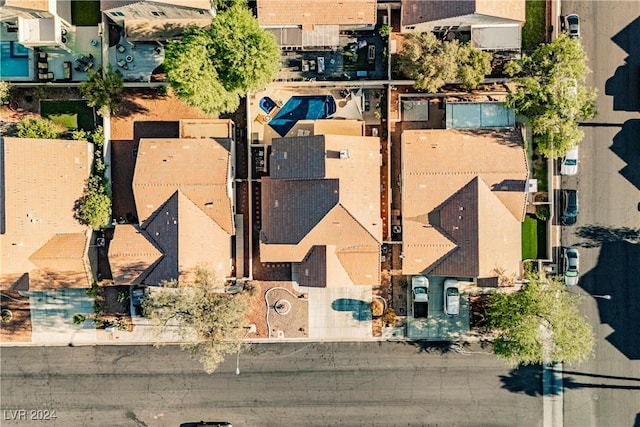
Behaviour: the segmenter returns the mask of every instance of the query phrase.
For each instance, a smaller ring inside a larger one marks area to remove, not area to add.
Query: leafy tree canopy
[[[476,49],[468,43],[460,43],[456,40],[452,41],[440,41],[432,32],[412,33],[406,36],[401,51],[398,56],[398,65],[400,72],[412,79],[417,80],[413,87],[431,92],[435,92],[447,83],[460,81],[466,89],[472,89],[478,86],[491,71],[491,54]]]
[[[143,305],[145,315],[154,322],[156,335],[159,339],[166,331],[176,331],[182,340],[181,347],[202,363],[206,373],[212,373],[223,360],[225,355],[238,352],[241,348],[245,323],[248,312],[248,303],[245,295],[220,293],[215,289],[222,286],[211,271],[201,267],[194,269],[192,282],[177,282],[173,281],[163,282],[160,287],[155,288],[146,296]]]
[[[279,69],[279,57],[280,51],[274,36],[260,28],[257,20],[240,0],[223,11],[212,21],[211,29],[189,28],[180,40],[172,42],[167,46],[164,65],[167,71],[168,80],[178,97],[187,103],[211,115],[233,111],[238,108],[240,98],[248,91],[260,89],[273,80]]]
[[[93,174],[88,180],[83,196],[76,202],[75,212],[76,218],[83,224],[88,225],[97,230],[104,228],[107,224],[111,215],[111,200],[107,192],[104,180],[102,177]]]
[[[562,157],[582,139],[582,133],[578,128],[578,121],[593,119],[596,114],[596,91],[585,86],[586,75],[590,72],[586,64],[586,55],[580,41],[562,34],[551,43],[541,45],[530,55],[523,55],[522,59],[510,61],[505,68],[505,73],[513,77],[518,86],[508,95],[507,104],[518,113],[529,118],[535,140],[542,154],[553,158]]]
[[[79,88],[81,93],[87,100],[89,106],[98,108],[98,113],[103,116],[108,113],[115,114],[122,99],[122,95],[124,88],[122,76],[114,71],[109,67],[104,74],[102,69],[96,71],[88,70],[89,79],[81,83]]]
[[[516,293],[502,294],[495,294],[490,303],[488,323],[499,333],[493,344],[493,350],[496,355],[513,365],[557,362],[576,363],[583,361],[592,354],[595,343],[593,331],[583,315],[578,310],[578,297],[566,290],[564,284],[557,279],[551,279],[547,282],[542,282],[536,274],[529,276],[529,283]]]
[[[48,119],[44,118],[28,117],[24,117],[16,124],[16,136],[19,138],[52,139],[57,139],[64,130],[64,128]]]

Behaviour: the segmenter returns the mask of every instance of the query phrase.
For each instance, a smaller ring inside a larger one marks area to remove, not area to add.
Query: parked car
[[[460,299],[460,294],[458,286],[458,281],[454,279],[446,279],[444,283],[444,310],[445,314],[450,315],[459,315]]]
[[[561,219],[562,224],[570,226],[576,224],[579,211],[578,206],[578,192],[575,190],[566,190],[563,192],[564,204],[564,208],[563,213]]]
[[[426,318],[428,315],[428,297],[429,281],[427,277],[420,275],[418,276],[413,276],[411,280],[413,300],[413,316],[416,318]]]
[[[579,149],[577,145],[574,148],[568,151],[562,161],[561,166],[561,171],[560,171],[562,175],[573,175],[577,174],[578,168],[578,159]]]
[[[575,248],[567,248],[564,252],[565,264],[564,277],[564,281],[566,286],[574,286],[578,284],[579,272],[579,251]]]
[[[576,14],[568,14],[565,19],[567,24],[568,34],[570,38],[581,38],[580,31],[580,17]]]

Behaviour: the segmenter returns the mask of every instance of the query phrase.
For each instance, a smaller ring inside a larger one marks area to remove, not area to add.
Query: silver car
[[[570,38],[581,38],[580,31],[580,17],[576,14],[570,14],[566,16],[566,21],[568,30],[568,34]]]
[[[445,314],[450,315],[459,315],[460,299],[460,294],[458,286],[458,281],[455,279],[446,279],[444,283],[444,310]]]
[[[412,286],[413,298],[415,302],[428,302],[428,294],[429,282],[427,277],[423,276],[412,276]]]
[[[575,248],[567,248],[564,252],[565,265],[564,280],[566,286],[574,286],[578,284],[579,274],[579,251]]]

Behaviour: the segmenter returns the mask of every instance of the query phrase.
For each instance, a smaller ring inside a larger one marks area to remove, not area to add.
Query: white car
[[[579,276],[579,251],[575,248],[568,248],[564,250],[565,260],[565,265],[564,280],[566,286],[574,286],[578,284]]]
[[[411,280],[412,280],[412,290],[414,302],[428,302],[428,294],[429,282],[427,277],[423,276],[413,276]]]
[[[577,174],[578,168],[578,161],[579,149],[577,145],[575,147],[568,151],[562,161],[561,166],[561,175],[573,175]]]
[[[566,16],[566,22],[568,30],[568,36],[571,38],[581,38],[580,29],[580,17],[576,14],[570,14]]]
[[[444,283],[444,310],[445,314],[450,315],[459,315],[460,299],[460,294],[458,286],[458,281],[454,279],[446,279]]]

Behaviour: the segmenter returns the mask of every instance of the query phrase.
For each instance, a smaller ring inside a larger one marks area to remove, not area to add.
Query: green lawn
[[[71,0],[71,8],[72,24],[78,26],[95,26],[101,21],[100,8],[100,0]]]
[[[533,178],[537,179],[538,185],[538,191],[544,192],[548,191],[548,174],[547,159],[542,157],[541,157],[533,162]]]
[[[545,0],[526,0],[526,21],[523,27],[522,34],[522,48],[525,50],[533,50],[540,44],[545,42],[546,29],[545,18]]]
[[[546,258],[546,223],[530,215],[526,215],[523,223],[522,224],[522,259],[533,259]]]
[[[536,259],[538,252],[538,242],[537,238],[538,234],[537,230],[538,226],[538,220],[526,214],[524,221],[522,225],[522,259]]]
[[[93,131],[96,126],[93,108],[87,106],[86,101],[41,101],[40,106],[41,116],[48,118],[64,126],[68,129],[75,129],[79,128],[88,131]]]

